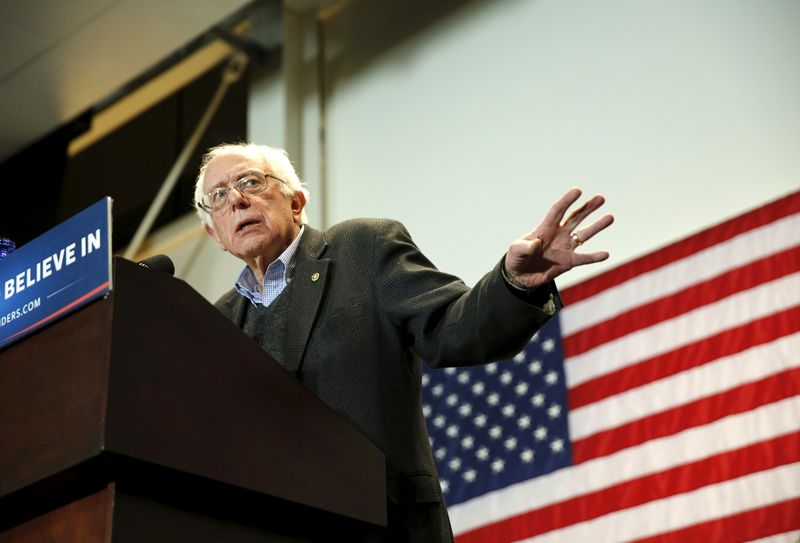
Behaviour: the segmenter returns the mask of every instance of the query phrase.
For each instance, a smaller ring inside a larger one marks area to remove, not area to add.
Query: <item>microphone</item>
[[[5,257],[11,253],[16,249],[16,245],[11,239],[0,237],[0,258]]]
[[[150,270],[161,272],[170,275],[174,275],[175,268],[171,259],[167,255],[161,254],[144,259],[138,263],[138,266]]]

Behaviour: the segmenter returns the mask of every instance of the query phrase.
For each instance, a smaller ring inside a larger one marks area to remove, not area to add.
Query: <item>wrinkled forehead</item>
[[[241,152],[227,153],[215,157],[208,163],[203,181],[204,191],[208,191],[217,187],[231,184],[239,179],[243,176],[254,171],[264,172],[266,168],[265,160],[262,157]]]

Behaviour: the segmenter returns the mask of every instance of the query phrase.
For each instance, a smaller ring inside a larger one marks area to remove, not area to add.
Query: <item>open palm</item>
[[[602,251],[587,253],[577,253],[576,248],[613,223],[613,216],[609,214],[603,216],[589,225],[579,229],[582,222],[592,213],[603,205],[605,198],[600,195],[593,196],[574,211],[564,220],[567,210],[581,197],[581,189],[573,188],[562,196],[551,208],[538,226],[511,244],[505,258],[505,266],[506,274],[513,284],[521,288],[535,288],[548,282],[574,267],[602,261],[608,258],[608,252]]]

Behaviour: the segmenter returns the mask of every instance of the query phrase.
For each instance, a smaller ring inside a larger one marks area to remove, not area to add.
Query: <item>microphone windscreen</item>
[[[175,268],[171,259],[167,256],[163,254],[159,254],[142,260],[137,264],[141,267],[165,273],[169,275],[174,275]]]

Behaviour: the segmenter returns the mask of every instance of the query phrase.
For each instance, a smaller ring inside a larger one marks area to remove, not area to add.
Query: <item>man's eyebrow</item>
[[[235,175],[228,174],[223,178],[209,187],[209,191],[214,190],[221,187],[226,187],[232,184],[246,176],[255,173],[259,173],[264,175],[264,172],[258,168],[248,168]],[[228,179],[233,179],[233,181],[228,181]]]
[[[235,177],[237,177],[237,181],[243,178],[248,175],[250,175],[254,173],[262,175],[266,175],[265,172],[258,168],[252,168],[245,170],[238,175]]]

